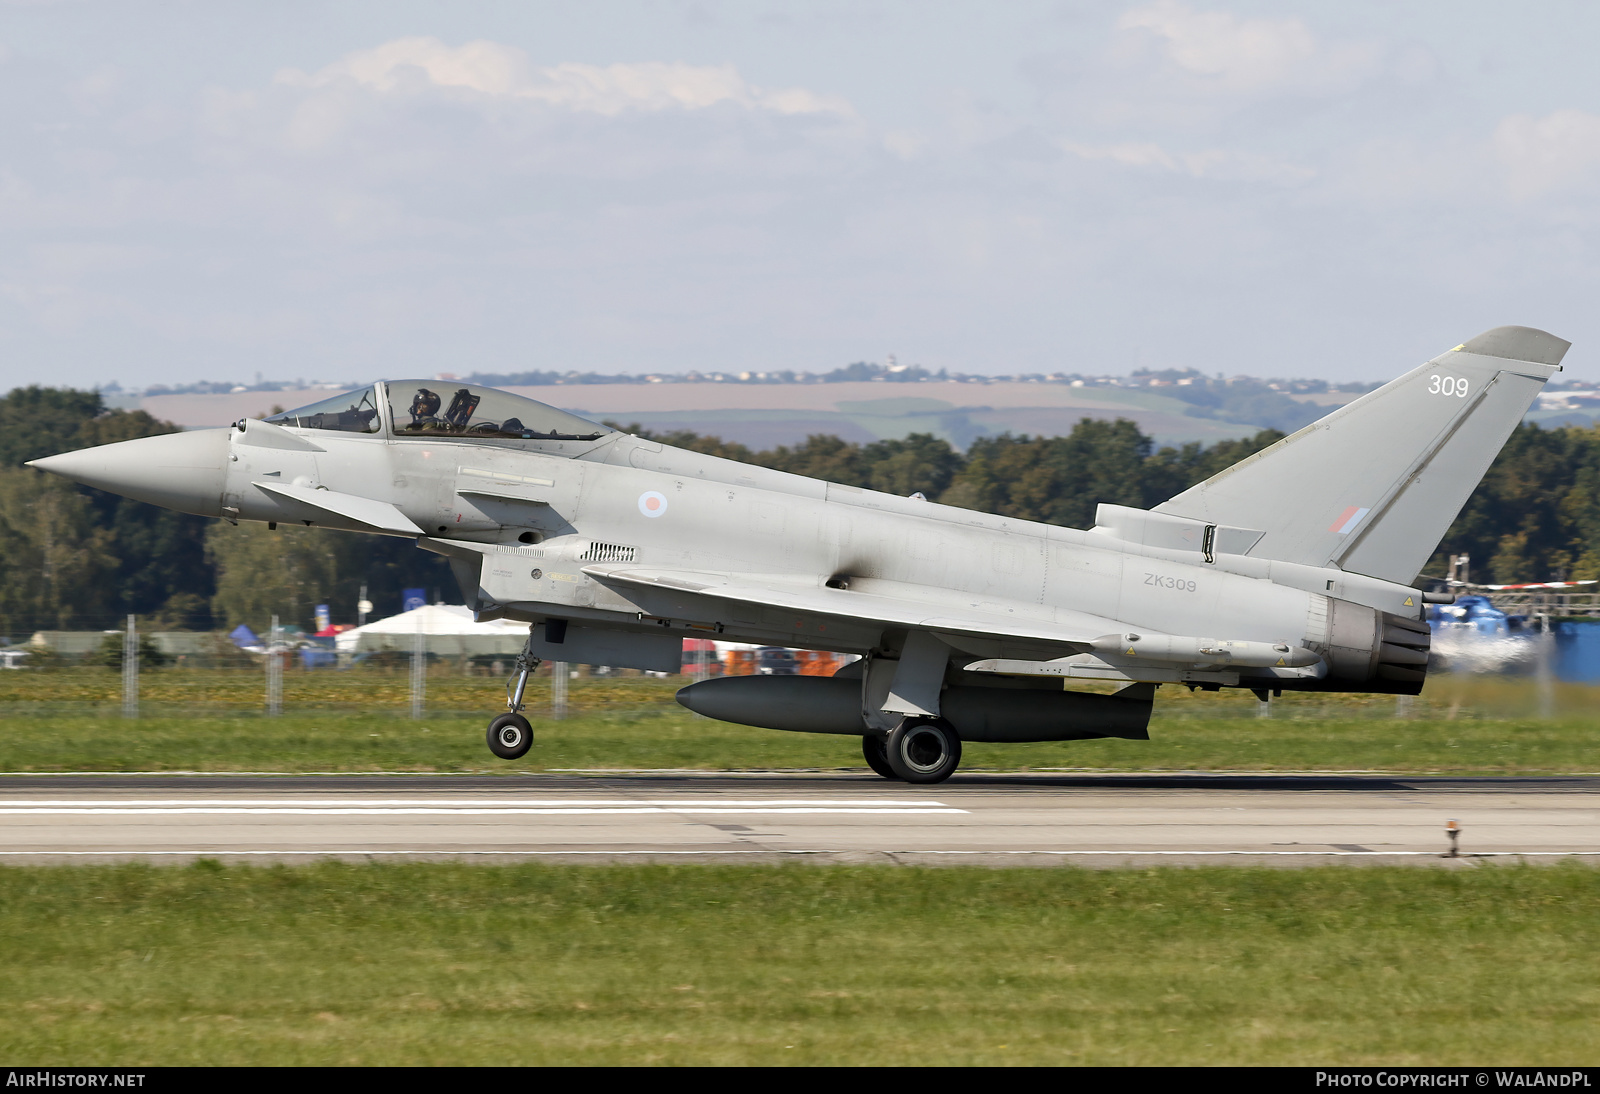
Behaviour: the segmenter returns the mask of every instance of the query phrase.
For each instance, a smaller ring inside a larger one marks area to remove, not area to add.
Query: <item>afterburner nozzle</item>
[[[222,515],[222,503],[229,454],[227,429],[206,429],[135,439],[28,461],[28,465],[88,486],[186,513],[214,517]]]

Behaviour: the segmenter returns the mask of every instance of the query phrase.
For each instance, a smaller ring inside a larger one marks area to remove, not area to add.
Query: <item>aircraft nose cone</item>
[[[28,461],[28,465],[77,482],[141,501],[197,515],[220,517],[229,451],[227,429],[208,429],[135,439]]]

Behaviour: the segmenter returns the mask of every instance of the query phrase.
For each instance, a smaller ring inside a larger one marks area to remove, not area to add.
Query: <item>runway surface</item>
[[[177,862],[203,857],[245,861],[460,859],[479,861],[810,861],[954,865],[1128,865],[1396,863],[1450,866],[1482,861],[1600,859],[1600,777],[1500,778],[1399,778],[1376,776],[1173,775],[966,775],[937,786],[916,787],[865,776],[638,774],[617,775],[445,776],[78,775],[0,777],[0,863]],[[1453,819],[1460,825],[1460,858],[1447,858],[1446,824]]]

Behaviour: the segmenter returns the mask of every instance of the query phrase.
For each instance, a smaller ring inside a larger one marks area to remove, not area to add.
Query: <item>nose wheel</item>
[[[942,721],[909,719],[904,720],[890,732],[884,743],[887,764],[896,777],[910,783],[919,784],[938,783],[950,777],[960,764],[962,743],[953,727]]]
[[[518,712],[523,708],[523,701],[529,677],[542,661],[530,654],[525,646],[515,663],[515,675],[508,686],[507,703],[509,710],[493,719],[488,727],[486,735],[488,749],[500,759],[515,760],[526,754],[534,743],[530,722]]]
[[[487,743],[491,752],[499,758],[510,760],[518,759],[528,752],[533,742],[533,733],[529,722],[521,714],[507,713],[498,716],[490,723],[487,732]]]

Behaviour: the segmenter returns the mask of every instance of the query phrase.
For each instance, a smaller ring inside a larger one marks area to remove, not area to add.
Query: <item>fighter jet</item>
[[[1570,345],[1530,327],[1500,327],[1477,336],[1149,511],[1103,503],[1088,531],[1024,521],[809,478],[665,446],[500,390],[439,380],[392,380],[261,420],[106,445],[31,461],[34,467],[144,502],[232,522],[290,523],[406,538],[447,558],[476,617],[529,623],[506,706],[486,731],[490,751],[509,761],[525,755],[534,739],[522,703],[528,675],[544,659],[678,672],[686,636],[859,654],[836,675],[709,678],[677,693],[682,705],[713,718],[769,729],[860,736],[866,763],[885,778],[933,784],[957,770],[963,743],[1146,738],[1156,687],[1247,688],[1263,699],[1289,690],[1418,694],[1426,676],[1430,641],[1417,574]],[[1111,693],[1077,690],[1089,683],[1121,685]]]

